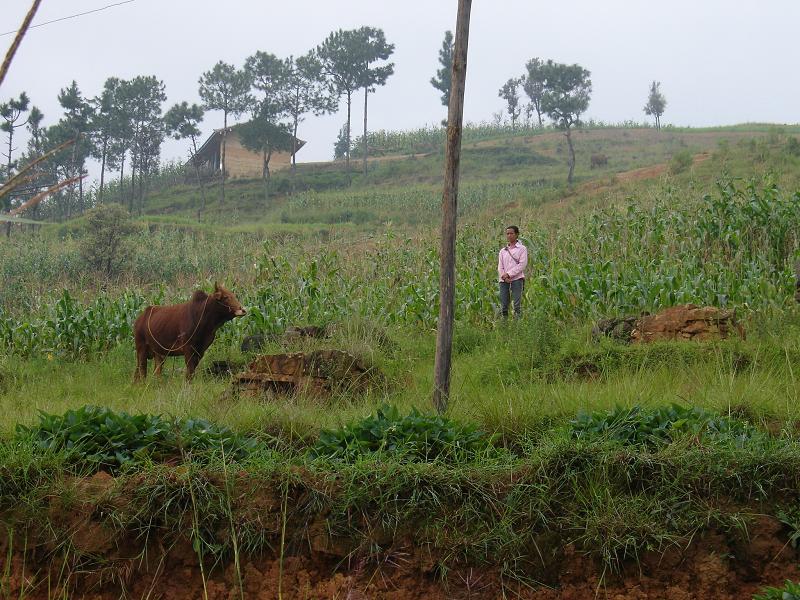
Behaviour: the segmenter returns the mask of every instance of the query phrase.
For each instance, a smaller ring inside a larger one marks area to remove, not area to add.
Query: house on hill
[[[229,126],[226,142],[225,157],[227,176],[233,178],[262,178],[263,166],[263,158],[261,153],[249,150],[242,145],[238,132],[241,125]],[[204,142],[195,155],[194,161],[205,175],[213,175],[220,172],[221,166],[223,129],[218,129]],[[292,151],[286,152],[273,152],[269,164],[271,172],[289,168],[292,163]],[[296,139],[296,149],[298,150],[306,144],[304,140]]]

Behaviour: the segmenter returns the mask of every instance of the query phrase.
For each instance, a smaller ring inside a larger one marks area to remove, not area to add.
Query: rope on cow
[[[210,296],[207,294],[200,317],[194,330],[190,336],[186,340],[183,344],[171,348],[167,348],[158,341],[152,333],[150,322],[155,305],[150,308],[147,319],[147,326],[148,332],[151,338],[159,347],[167,352],[167,353],[182,349],[189,343],[198,330],[206,309]]]

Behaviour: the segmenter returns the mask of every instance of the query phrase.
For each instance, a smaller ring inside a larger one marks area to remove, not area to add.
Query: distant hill
[[[443,167],[443,150],[411,154],[387,154],[369,159],[367,175],[361,173],[361,160],[351,160],[351,183],[341,161],[299,164],[296,175],[282,171],[272,176],[267,199],[261,179],[231,179],[226,186],[226,203],[220,206],[216,184],[206,185],[207,209],[198,222],[198,210],[201,204],[200,188],[189,183],[151,192],[142,213],[145,220],[236,226],[273,224],[277,226],[307,223],[367,225],[386,221],[415,223],[425,220],[425,207],[434,207],[438,203]],[[621,172],[629,178],[640,179],[659,175],[674,155],[708,153],[723,147],[745,145],[751,140],[800,134],[800,126],[770,126],[759,123],[728,127],[697,129],[668,128],[659,132],[651,128],[588,128],[575,130],[574,138],[577,156],[576,187],[594,180],[603,181]],[[562,132],[551,130],[528,130],[517,136],[508,131],[471,141],[467,137],[463,146],[461,172],[465,192],[489,186],[521,186],[560,189],[565,185],[567,155],[566,142]],[[416,195],[421,200],[408,204],[409,195]],[[599,158],[593,169],[591,156]],[[399,198],[394,208],[392,197]]]

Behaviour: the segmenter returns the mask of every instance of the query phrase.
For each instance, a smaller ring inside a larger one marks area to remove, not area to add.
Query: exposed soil
[[[445,582],[438,576],[433,558],[410,541],[396,542],[392,549],[365,559],[348,559],[343,548],[311,538],[303,555],[286,556],[282,564],[274,554],[241,558],[238,577],[233,558],[221,566],[204,565],[205,578],[190,542],[184,539],[165,549],[160,540],[150,540],[145,551],[135,543],[110,548],[107,535],[82,516],[84,527],[75,540],[77,547],[99,559],[93,568],[84,563],[82,573],[69,576],[64,563],[41,548],[30,550],[25,559],[14,542],[10,565],[6,564],[10,540],[0,539],[0,597],[39,600],[67,597],[91,600],[115,600],[122,598],[177,600],[281,599],[290,600],[332,599],[345,600],[421,600],[518,598],[532,600],[584,600],[594,598],[617,600],[748,600],[764,585],[781,585],[785,579],[798,579],[798,554],[786,544],[779,521],[763,516],[754,522],[747,537],[708,532],[697,536],[687,549],[674,548],[664,554],[646,554],[639,565],[627,564],[622,575],[605,573],[596,562],[570,546],[547,564],[531,564],[526,575],[543,584],[520,583],[501,576],[499,568],[467,567],[449,571]]]

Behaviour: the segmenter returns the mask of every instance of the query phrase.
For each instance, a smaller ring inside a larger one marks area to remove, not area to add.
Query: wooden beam
[[[17,50],[31,23],[39,7],[41,0],[34,0],[34,1],[26,16],[11,45],[0,68],[0,84],[1,86],[9,69],[12,61]]]
[[[457,216],[457,204],[462,131],[470,17],[472,0],[459,0],[452,70],[451,94],[448,110],[447,141],[445,159],[444,186],[442,201],[442,219],[440,257],[440,308],[438,321],[434,375],[433,403],[439,413],[443,413],[447,408],[450,391],[455,285],[455,251]]]

